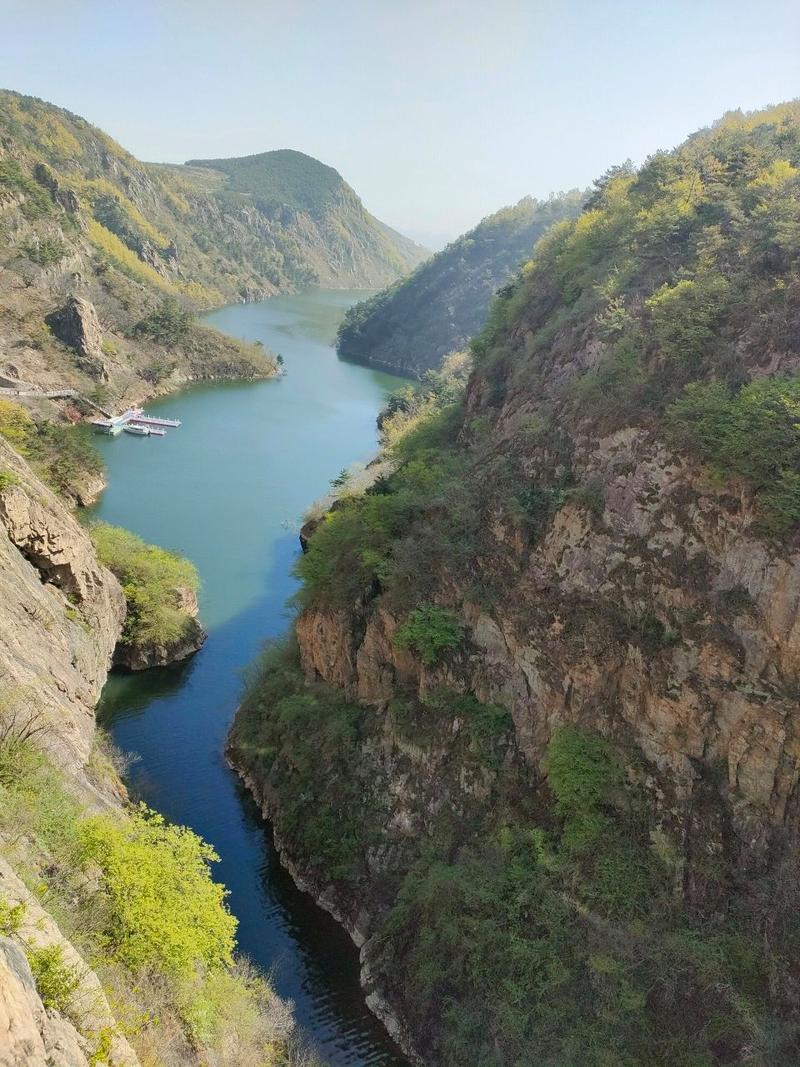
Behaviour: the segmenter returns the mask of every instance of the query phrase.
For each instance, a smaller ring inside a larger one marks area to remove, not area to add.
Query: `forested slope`
[[[364,977],[377,1009],[394,1018],[406,1043],[432,1065],[633,1065],[788,1064],[800,1060],[798,781],[800,777],[800,472],[800,104],[750,114],[732,113],[675,149],[605,175],[578,219],[556,224],[493,306],[488,325],[471,346],[474,369],[461,395],[457,365],[428,377],[420,393],[395,401],[382,426],[392,470],[365,492],[344,497],[312,533],[298,569],[303,581],[295,644],[269,653],[238,716],[230,747],[294,864],[363,943]]]
[[[530,255],[537,240],[553,223],[579,214],[584,195],[575,191],[541,202],[529,197],[484,219],[477,226],[418,267],[412,274],[348,310],[338,333],[337,346],[340,356],[414,377],[439,366],[445,355],[463,348],[469,339],[483,328],[494,294]]]

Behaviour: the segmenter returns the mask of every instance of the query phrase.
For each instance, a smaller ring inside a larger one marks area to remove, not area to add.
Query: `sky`
[[[674,146],[733,107],[748,110],[800,96],[800,0],[367,0],[0,0],[0,85],[56,102],[101,127],[141,160],[170,161],[251,154],[275,148],[299,149],[337,168],[375,215],[430,247],[438,247],[506,203],[588,184],[612,165]]]

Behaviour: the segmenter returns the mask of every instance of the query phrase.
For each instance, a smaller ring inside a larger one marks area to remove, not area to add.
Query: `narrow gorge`
[[[533,1047],[541,1064],[789,1064],[797,1060],[798,684],[797,289],[799,108],[794,104],[751,115],[732,114],[640,168],[618,167],[599,181],[578,219],[555,226],[498,300],[470,350],[394,398],[381,419],[383,455],[372,484],[341,494],[333,510],[305,530],[298,617],[289,640],[268,652],[236,718],[229,751],[271,821],[292,867],[360,943],[365,988],[411,1054],[432,1065],[528,1064]]]
[[[165,164],[142,163],[80,116],[5,89],[0,92],[0,1067],[764,1067],[800,1064],[800,102],[726,115],[671,150],[609,168],[590,188],[500,209],[433,256],[371,215],[337,170],[293,149]]]

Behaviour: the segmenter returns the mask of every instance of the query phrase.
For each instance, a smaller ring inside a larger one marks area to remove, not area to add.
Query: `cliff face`
[[[667,784],[667,810],[686,849],[725,850],[733,864],[752,871],[766,860],[770,843],[795,826],[800,745],[800,718],[796,698],[800,667],[800,555],[773,550],[748,534],[748,511],[730,513],[739,501],[712,491],[700,472],[632,427],[591,442],[581,472],[606,498],[600,515],[573,503],[563,507],[534,551],[498,516],[487,560],[476,561],[478,573],[487,569],[506,591],[490,610],[470,600],[475,571],[463,578],[443,574],[448,603],[457,603],[466,636],[465,649],[440,666],[427,667],[394,643],[399,617],[376,602],[354,613],[313,606],[301,613],[296,628],[305,673],[343,690],[350,699],[379,704],[410,690],[422,696],[442,686],[474,694],[484,702],[502,701],[512,711],[519,748],[533,766],[540,766],[555,728],[568,722],[623,736],[642,751]],[[696,824],[693,813],[706,801],[713,768],[722,765],[725,775],[714,791],[720,819]],[[651,633],[638,622],[655,601],[665,616],[686,620],[674,636],[653,621]]]
[[[0,1063],[5,1067],[88,1067],[99,1062],[115,1067],[138,1067],[140,1061],[119,1028],[99,980],[47,911],[38,902],[6,862],[0,860],[0,892],[5,905],[22,910],[23,917],[14,932],[14,938],[0,937]],[[65,966],[73,969],[77,977],[69,1009],[54,1010],[52,1004],[45,1005],[37,988],[27,955],[56,950]]]
[[[800,395],[796,308],[798,249],[800,138],[797,107],[791,104],[763,114],[731,116],[635,173],[624,167],[603,178],[577,222],[555,228],[494,306],[486,329],[471,345],[476,365],[462,403],[409,402],[383,423],[395,469],[365,496],[345,501],[310,535],[300,567],[306,594],[295,628],[303,681],[277,661],[269,661],[244,702],[232,739],[233,756],[261,796],[292,862],[364,942],[365,981],[427,1062],[456,1067],[470,1054],[493,1065],[542,1063],[630,1064],[787,1062],[798,1056],[797,888],[800,757],[800,565],[796,468]]]
[[[42,484],[4,440],[0,439],[0,457],[7,484],[0,492],[0,668],[5,703],[20,699],[25,706],[38,709],[47,724],[42,736],[61,766],[75,776],[80,776],[92,750],[95,729],[94,710],[107,675],[125,617],[125,600],[117,579],[97,562],[93,546],[85,531],[52,492]]]
[[[98,563],[90,539],[62,503],[32,474],[26,463],[0,438],[0,462],[5,480],[0,493],[0,724],[4,747],[27,733],[39,743],[89,809],[118,805],[122,791],[113,778],[103,780],[89,769],[96,751],[94,712],[125,617],[125,600],[116,578]],[[0,865],[0,926],[14,938],[0,937],[0,1062],[9,1067],[42,1067],[52,1064],[74,1067],[100,1062],[119,1067],[135,1067],[140,1063],[117,1025],[98,979],[54,919],[4,858]],[[43,1004],[28,961],[41,951],[57,953],[59,963],[77,976],[65,1005]],[[20,838],[32,849],[28,827],[21,822],[13,835],[0,834],[5,857],[19,859]],[[30,850],[20,869],[34,860]]]
[[[342,357],[419,379],[425,371],[437,368],[448,353],[459,351],[483,328],[494,294],[529,256],[537,240],[553,223],[578,215],[584,196],[577,191],[540,202],[529,197],[484,219],[477,226],[418,267],[408,276],[366,301],[349,309],[339,331],[336,348]]]

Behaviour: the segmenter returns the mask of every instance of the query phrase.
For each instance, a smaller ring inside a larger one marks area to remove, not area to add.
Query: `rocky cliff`
[[[224,890],[211,881],[209,866],[215,853],[185,828],[168,826],[156,813],[129,803],[119,776],[120,757],[95,724],[95,707],[126,626],[126,603],[119,581],[99,561],[92,539],[65,506],[0,436],[0,1063],[5,1067],[134,1067],[155,1062],[167,1067],[257,1063],[296,1064],[291,1010],[253,970],[233,961],[235,922],[224,905]],[[175,587],[171,614],[190,619],[195,645],[203,634],[194,618],[194,592]],[[192,647],[156,647],[152,644],[138,650],[150,663],[190,652]],[[203,939],[222,929],[226,938],[210,965],[202,956]],[[183,972],[165,950],[178,945],[188,954]]]
[[[36,738],[89,809],[106,809],[119,803],[123,791],[113,778],[99,777],[92,769],[97,754],[94,712],[125,618],[125,600],[114,576],[99,564],[88,536],[58,498],[35,477],[22,459],[0,438],[0,460],[3,481],[0,490],[0,730],[4,751],[18,739]],[[140,1063],[114,1020],[99,981],[55,921],[4,859],[0,864],[0,925],[4,934],[0,955],[0,1063],[11,1065],[79,1067],[90,1062],[132,1067]],[[52,949],[78,976],[64,1008],[43,1004],[32,975],[28,956]],[[16,862],[27,828],[19,823],[13,835],[5,827],[0,834],[4,855]]]
[[[475,367],[462,403],[419,401],[395,412],[386,443],[396,468],[369,492],[338,507],[312,534],[299,569],[306,585],[293,651],[271,655],[246,698],[232,737],[232,752],[271,814],[293,864],[362,939],[366,979],[426,1063],[548,1064],[789,1063],[798,1059],[797,922],[800,615],[797,334],[800,126],[795,104],[762,113],[731,116],[634,172],[626,166],[603,177],[578,221],[556,228],[494,306],[486,330],[472,345]]]
[[[92,751],[95,732],[94,712],[125,620],[125,600],[117,579],[99,564],[89,536],[60,500],[33,475],[25,462],[0,437],[0,463],[3,473],[3,486],[0,490],[0,667],[4,704],[18,697],[42,716],[47,727],[41,734],[60,766],[77,778],[81,777]]]

